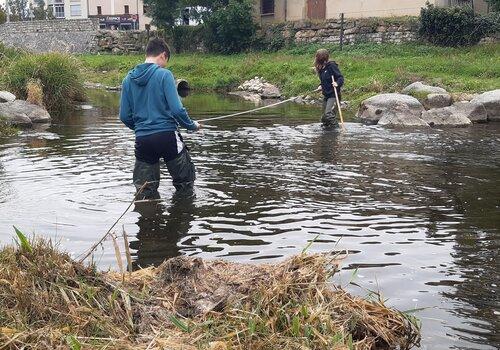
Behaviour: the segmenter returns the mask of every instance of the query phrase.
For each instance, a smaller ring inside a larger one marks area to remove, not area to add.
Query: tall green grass
[[[73,57],[69,55],[57,53],[50,53],[46,54],[27,54],[19,56],[15,59],[9,60],[9,64],[4,70],[2,77],[2,84],[19,98],[23,99],[27,99],[27,85],[30,80],[35,80],[40,81],[43,92],[43,100],[44,104],[48,110],[57,114],[72,108],[75,101],[80,101],[84,99],[83,79],[80,68],[81,66],[80,62]]]

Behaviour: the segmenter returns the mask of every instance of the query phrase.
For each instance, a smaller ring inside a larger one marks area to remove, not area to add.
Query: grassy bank
[[[273,265],[249,265],[184,257],[170,259],[157,268],[150,268],[131,273],[101,273],[94,268],[77,262],[55,248],[47,241],[28,242],[19,232],[21,239],[20,246],[0,249],[0,341],[3,349],[40,348],[99,349],[210,349],[214,350],[245,349],[387,349],[408,349],[419,342],[419,325],[414,317],[386,307],[378,297],[367,300],[349,295],[339,287],[332,288],[329,280],[337,268],[336,256],[302,254]]]
[[[443,48],[420,44],[388,45],[367,44],[348,47],[341,51],[336,47],[331,47],[332,58],[338,62],[346,78],[344,99],[355,103],[376,93],[397,91],[413,81],[422,80],[444,87],[451,92],[479,92],[499,88],[500,84],[500,44],[490,44],[480,45],[469,48]],[[319,81],[311,68],[315,51],[320,46],[306,46],[273,53],[252,53],[227,56],[207,54],[186,54],[174,55],[169,65],[175,76],[188,80],[194,89],[207,91],[229,89],[252,77],[261,76],[281,87],[284,94],[290,96],[302,94],[315,88]],[[108,55],[85,55],[79,57],[87,72],[86,76],[89,81],[102,83],[108,85],[118,85],[128,70],[143,59],[143,55],[114,56]]]

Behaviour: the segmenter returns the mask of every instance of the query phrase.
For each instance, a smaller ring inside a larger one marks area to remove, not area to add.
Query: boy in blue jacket
[[[187,149],[178,130],[179,126],[195,131],[199,130],[200,126],[197,122],[191,120],[181,102],[177,92],[175,80],[171,72],[165,67],[170,57],[170,51],[164,40],[157,38],[149,40],[146,50],[146,59],[144,63],[138,65],[129,72],[123,81],[120,105],[120,119],[124,124],[135,132],[135,154],[136,160],[133,175],[133,181],[137,191],[142,190],[138,195],[138,199],[144,199],[159,198],[158,190],[160,177],[160,157],[164,160],[171,176],[176,190],[192,189],[195,178],[195,168]]]

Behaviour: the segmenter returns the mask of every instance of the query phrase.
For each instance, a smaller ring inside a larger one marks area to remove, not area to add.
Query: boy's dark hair
[[[168,59],[169,57],[170,59],[170,50],[167,44],[163,39],[159,38],[153,38],[149,40],[149,41],[146,48],[146,56],[149,57],[155,57],[165,52]]]

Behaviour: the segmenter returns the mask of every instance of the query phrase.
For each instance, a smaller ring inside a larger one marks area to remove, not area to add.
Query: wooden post
[[[340,37],[340,49],[342,52],[343,47],[344,35],[344,13],[341,13],[341,20]]]

